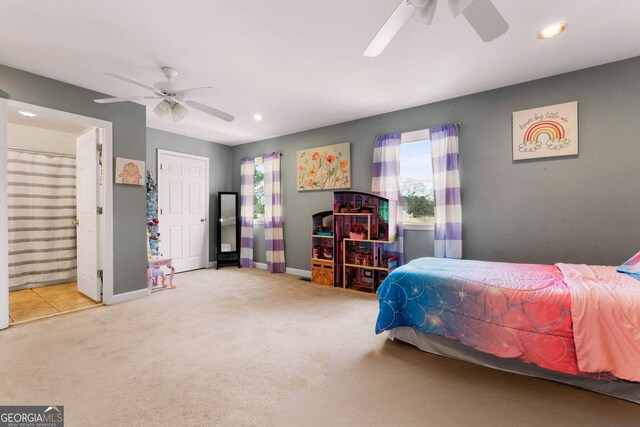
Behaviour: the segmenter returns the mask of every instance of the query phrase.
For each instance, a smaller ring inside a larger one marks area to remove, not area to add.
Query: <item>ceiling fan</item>
[[[159,99],[161,100],[152,111],[161,118],[170,113],[174,121],[178,121],[184,119],[187,115],[189,111],[183,104],[185,104],[195,109],[229,122],[233,121],[235,117],[227,113],[188,98],[194,92],[205,89],[214,89],[209,86],[178,90],[172,84],[173,79],[178,75],[178,71],[169,67],[162,67],[161,69],[167,78],[169,82],[159,82],[151,86],[114,73],[106,73],[107,75],[144,88],[149,90],[154,94],[147,96],[121,97],[98,99],[93,101],[97,103],[111,103],[133,101],[147,99]]]
[[[364,51],[363,56],[372,57],[379,55],[407,20],[411,17],[428,25],[432,22],[437,7],[437,0],[401,0],[400,3]],[[461,14],[465,17],[484,42],[489,42],[504,34],[509,28],[508,24],[490,0],[448,0],[449,7],[454,18]]]

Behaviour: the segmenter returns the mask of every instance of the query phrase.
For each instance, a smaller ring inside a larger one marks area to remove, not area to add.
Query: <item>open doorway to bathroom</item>
[[[100,140],[102,130],[96,127],[39,112],[35,113],[27,108],[9,107],[7,111],[6,187],[7,191],[9,323],[16,323],[96,306],[102,302],[101,288],[96,279],[100,247],[99,240],[99,213],[102,179]]]

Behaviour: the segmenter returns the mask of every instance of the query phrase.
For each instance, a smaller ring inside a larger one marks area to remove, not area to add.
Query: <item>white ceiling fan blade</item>
[[[211,107],[195,101],[188,100],[183,102],[187,103],[186,104],[196,109],[224,120],[229,122],[234,121],[235,117],[229,114]]]
[[[453,16],[456,17],[464,11],[469,5],[475,1],[476,0],[448,0],[450,10]]]
[[[208,86],[204,86],[206,87],[200,87],[185,89],[177,91],[175,94],[177,97],[186,96],[196,91],[208,89],[211,90],[215,90],[214,87]]]
[[[367,57],[374,57],[380,54],[404,24],[411,16],[416,8],[413,4],[406,0],[402,0],[399,5],[378,32],[362,54]]]
[[[110,98],[98,99],[94,100],[94,102],[103,104],[110,103],[124,102],[129,101],[133,101],[147,99],[161,99],[161,97],[157,96],[136,96],[134,97],[124,97]]]
[[[467,20],[478,34],[484,42],[489,42],[499,37],[508,31],[509,27],[507,22],[495,7],[490,0],[474,0],[462,13]]]
[[[105,74],[124,81],[138,86],[152,91],[155,93],[156,90],[152,87],[143,83],[139,82],[118,74],[112,73],[107,73]]]
[[[434,17],[437,6],[437,0],[428,0],[425,5],[420,7],[416,7],[416,9],[413,14],[413,18],[425,24],[430,25]]]

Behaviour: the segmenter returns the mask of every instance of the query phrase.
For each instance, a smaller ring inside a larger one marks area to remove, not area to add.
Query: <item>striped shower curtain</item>
[[[397,234],[397,242],[385,247],[385,251],[398,257],[398,265],[404,264],[403,245],[402,198],[401,194],[400,177],[400,154],[401,134],[395,133],[396,134],[381,135],[376,137],[373,159],[372,186],[372,193],[396,202]]]
[[[435,220],[434,253],[435,257],[450,258],[462,258],[462,224],[460,178],[459,174],[458,129],[454,123],[435,127],[430,129],[430,135],[432,151],[433,171],[433,181],[435,197]]]
[[[274,152],[264,156],[263,161],[265,181],[265,236],[266,256],[268,271],[273,273],[286,272],[283,230],[282,207],[280,177],[280,153]]]
[[[9,274],[9,288],[14,289],[46,283],[76,281],[76,227],[72,222],[76,217],[76,187],[75,158],[63,157],[51,157],[47,155],[20,152],[8,150],[8,159]]]
[[[240,210],[241,222],[240,266],[245,267],[253,268],[253,227],[254,205],[254,189],[255,167],[255,162],[254,158],[244,158],[241,162],[241,206]]]

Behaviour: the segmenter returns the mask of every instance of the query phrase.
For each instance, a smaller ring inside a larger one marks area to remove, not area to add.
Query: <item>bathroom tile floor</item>
[[[10,319],[10,323],[16,323],[39,318],[99,305],[101,304],[94,301],[77,291],[77,282],[60,284],[15,291],[9,292]]]

